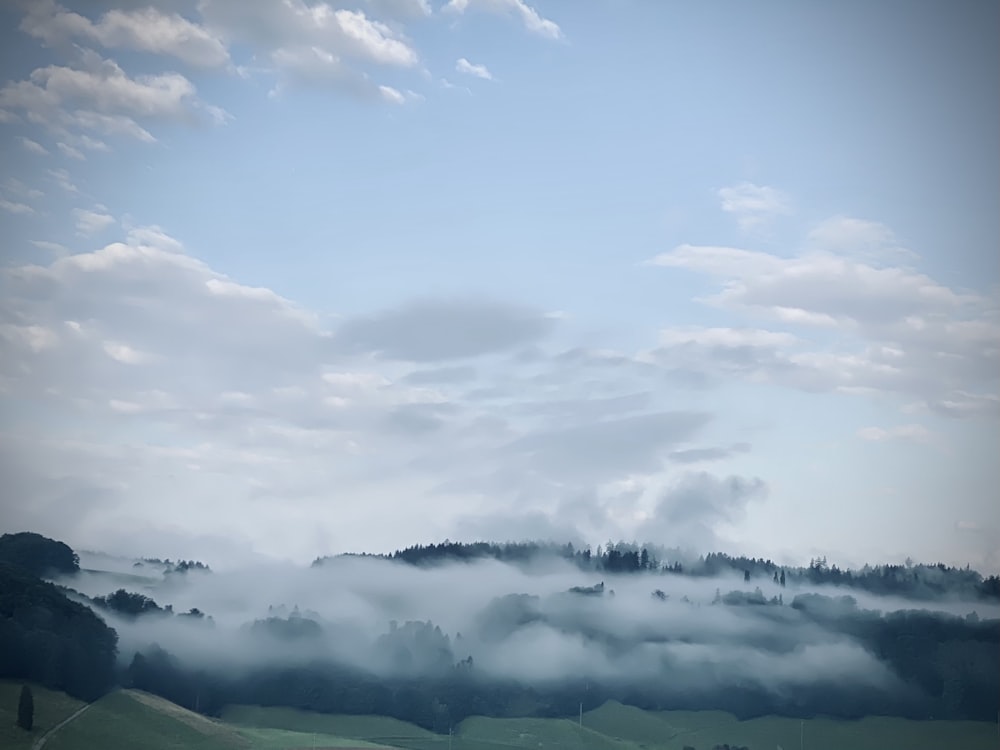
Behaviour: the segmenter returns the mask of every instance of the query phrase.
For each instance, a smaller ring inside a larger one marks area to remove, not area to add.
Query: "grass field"
[[[51,691],[36,685],[31,685],[34,702],[34,725],[31,732],[26,732],[16,726],[17,709],[22,683],[3,680],[0,684],[0,748],[12,750],[28,750],[33,742],[54,726],[84,705],[83,703],[62,693]]]
[[[45,750],[101,750],[120,747],[145,748],[152,750],[239,750],[252,747],[250,740],[233,727],[209,719],[157,697],[137,691],[121,690],[109,694],[97,701],[85,712],[54,734],[45,746]]]
[[[796,749],[801,746],[809,750],[936,750],[943,748],[961,748],[965,750],[988,750],[997,748],[997,727],[985,722],[945,721],[916,721],[887,717],[869,717],[856,721],[817,718],[804,721],[781,717],[764,717],[743,721],[728,713],[704,711],[647,712],[612,702],[583,715],[584,725],[603,733],[630,740],[639,745],[660,750],[680,750],[685,746],[708,749],[724,743],[748,746],[753,750]]]
[[[383,716],[328,715],[277,707],[230,706],[219,721],[204,717],[153,695],[133,690],[120,690],[107,695],[49,737],[44,750],[104,750],[108,748],[141,748],[145,750],[303,750],[310,748],[326,750],[499,750],[522,748],[557,750],[682,750],[685,746],[706,750],[723,743],[743,745],[755,750],[796,750],[801,746],[810,750],[936,750],[943,748],[996,750],[997,726],[984,722],[916,721],[874,716],[857,721],[768,717],[743,721],[723,712],[650,712],[612,702],[584,714],[582,726],[574,719],[499,718],[471,717],[457,726],[453,736],[439,735],[403,721]],[[28,734],[14,726],[20,683],[0,681],[0,749],[29,750],[35,740],[85,704],[63,695],[34,685],[36,729]]]

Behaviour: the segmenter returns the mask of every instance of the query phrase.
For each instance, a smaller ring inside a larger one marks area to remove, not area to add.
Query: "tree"
[[[28,685],[23,685],[20,694],[18,706],[17,725],[26,731],[30,731],[33,726],[33,721],[34,707],[32,691]]]
[[[79,558],[68,545],[33,532],[19,532],[0,535],[0,561],[15,565],[39,577],[54,575],[72,575],[79,571]]]
[[[780,576],[780,585],[785,588],[786,582],[786,577],[785,572],[786,571],[782,570]]]

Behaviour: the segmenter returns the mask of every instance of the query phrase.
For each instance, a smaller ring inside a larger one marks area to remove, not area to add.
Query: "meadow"
[[[44,750],[101,750],[118,747],[134,747],[155,750],[302,750],[309,748],[372,750],[503,750],[507,748],[545,748],[549,750],[709,750],[721,744],[745,746],[755,750],[848,750],[934,750],[945,747],[991,750],[997,747],[997,726],[986,722],[948,721],[917,721],[883,717],[868,717],[857,721],[817,718],[803,721],[782,717],[761,717],[741,722],[729,713],[708,711],[650,712],[611,701],[576,718],[504,718],[470,717],[455,727],[451,736],[434,733],[410,723],[383,716],[322,714],[280,707],[229,706],[220,719],[209,718],[142,691],[124,689],[107,694],[45,740]],[[0,681],[0,746],[14,750],[31,750],[47,731],[85,705],[63,694],[35,686],[35,729],[29,733],[14,726],[20,682]]]

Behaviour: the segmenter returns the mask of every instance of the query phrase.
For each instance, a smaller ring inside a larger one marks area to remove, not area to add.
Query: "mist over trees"
[[[466,716],[567,716],[612,699],[646,709],[719,709],[744,718],[761,715],[861,717],[869,714],[993,720],[1000,687],[1000,611],[989,580],[968,569],[908,564],[842,571],[820,559],[803,568],[779,567],[770,561],[724,555],[684,556],[675,551],[617,543],[590,550],[550,544],[460,544],[447,542],[385,555],[353,555],[319,559],[309,569],[284,565],[201,575],[208,566],[147,560],[139,568],[120,560],[134,586],[121,587],[121,573],[75,572],[59,577],[64,589],[10,564],[0,567],[0,638],[16,647],[2,650],[0,676],[31,680],[92,700],[116,682],[153,692],[193,710],[212,714],[233,703],[291,706],[316,711],[387,714],[442,732]]]
[[[897,595],[920,600],[931,600],[947,596],[1000,600],[1000,576],[994,575],[985,578],[975,570],[938,564],[866,565],[859,570],[846,570],[828,562],[825,557],[813,559],[807,567],[780,566],[768,559],[729,555],[717,552],[695,557],[678,550],[632,543],[610,541],[592,553],[589,547],[578,549],[573,545],[535,542],[501,543],[478,542],[466,543],[446,541],[438,544],[416,545],[384,555],[365,554],[359,556],[399,561],[418,566],[429,566],[486,559],[525,565],[547,557],[570,561],[582,571],[617,573],[637,573],[652,572],[703,577],[714,577],[735,572],[743,575],[745,581],[768,579],[782,586],[791,583],[827,584],[857,589],[880,595]],[[333,559],[320,557],[312,563],[319,566]]]

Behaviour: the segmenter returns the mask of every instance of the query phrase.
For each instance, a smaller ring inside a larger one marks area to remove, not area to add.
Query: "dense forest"
[[[23,568],[5,562],[0,566],[0,677],[29,680],[85,700],[94,700],[112,687],[116,678],[115,669],[117,634],[87,606],[71,600],[56,586],[39,578]]]
[[[311,611],[271,607],[233,633],[272,659],[231,664],[199,662],[149,640],[118,653],[118,635],[111,625],[141,634],[147,622],[157,634],[172,623],[204,637],[220,628],[210,616],[212,601],[179,614],[145,594],[122,588],[94,597],[41,580],[38,571],[62,571],[70,583],[78,560],[68,546],[36,535],[5,535],[0,542],[6,561],[0,565],[0,677],[31,680],[91,701],[116,683],[151,691],[193,710],[212,715],[231,703],[291,706],[315,711],[386,714],[442,732],[467,716],[566,716],[613,699],[646,709],[719,709],[744,718],[761,715],[857,717],[876,714],[916,717],[994,720],[1000,691],[1000,621],[914,608],[886,612],[863,608],[853,596],[809,592],[795,585],[802,582],[834,583],[870,592],[906,590],[914,600],[928,599],[932,591],[976,600],[995,599],[995,584],[968,569],[918,565],[885,566],[844,573],[818,559],[807,568],[783,568],[766,561],[715,554],[692,560],[667,559],[662,550],[615,544],[592,553],[565,546],[529,544],[431,545],[379,556],[381,573],[488,558],[519,566],[552,555],[572,561],[582,572],[610,574],[612,581],[634,581],[647,592],[641,621],[605,582],[575,585],[547,597],[513,592],[494,597],[477,616],[472,632],[448,633],[430,620],[392,621],[374,640],[368,662],[339,659],[331,645],[346,636],[342,626]],[[637,666],[599,671],[567,670],[533,678],[498,675],[484,668],[473,645],[516,650],[526,634],[544,630],[583,647],[599,661]],[[683,656],[685,647],[738,651],[744,670],[724,678],[705,665],[692,669]],[[668,595],[670,575],[737,584],[700,603]],[[869,665],[849,677],[829,656],[817,661],[815,644],[840,644],[845,660],[864,658]],[[695,641],[683,622],[716,623],[717,634]],[[679,646],[650,670],[647,655],[665,644]],[[805,676],[790,684],[772,670],[787,670],[790,664]],[[162,574],[170,589],[173,563]],[[657,626],[661,615],[677,626]],[[184,566],[207,572],[207,565]],[[315,562],[320,570],[332,560]]]

